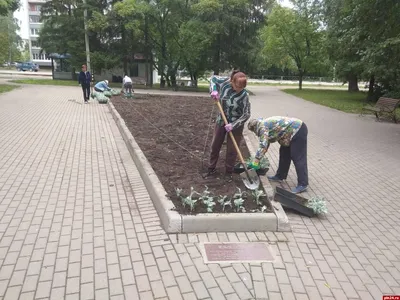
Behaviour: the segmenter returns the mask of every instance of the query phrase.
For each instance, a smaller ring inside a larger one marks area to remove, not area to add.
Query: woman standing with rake
[[[208,171],[202,177],[207,178],[216,173],[216,168],[221,148],[226,136],[227,131],[232,133],[238,146],[241,141],[244,124],[250,117],[250,105],[248,93],[245,88],[247,84],[246,74],[238,71],[233,71],[230,78],[223,78],[212,76],[210,84],[210,89],[211,97],[216,101],[220,101],[224,112],[229,124],[225,125],[222,117],[220,113],[218,114],[214,131],[214,135],[211,148]],[[230,136],[227,136],[227,144],[225,166],[225,181],[231,182],[237,154]]]

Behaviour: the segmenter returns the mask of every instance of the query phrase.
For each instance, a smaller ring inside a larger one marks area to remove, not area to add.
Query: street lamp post
[[[87,65],[87,70],[92,73],[90,61],[90,54],[89,41],[87,23],[87,9],[86,4],[87,6],[87,1],[85,0],[83,0],[84,8],[84,20],[85,38],[86,55]]]

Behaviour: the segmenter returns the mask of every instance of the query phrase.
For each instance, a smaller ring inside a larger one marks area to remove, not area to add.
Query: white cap
[[[108,86],[108,80],[105,80],[105,82]]]

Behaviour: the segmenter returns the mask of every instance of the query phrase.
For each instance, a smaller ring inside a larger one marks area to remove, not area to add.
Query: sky
[[[287,7],[292,7],[292,6],[289,0],[278,0],[278,3],[279,1],[281,5]]]

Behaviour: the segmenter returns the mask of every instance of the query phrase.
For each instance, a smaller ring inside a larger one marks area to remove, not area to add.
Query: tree
[[[358,81],[363,71],[363,65],[361,62],[361,49],[365,48],[366,41],[365,36],[366,33],[359,30],[359,26],[351,17],[355,8],[355,4],[353,0],[325,0],[325,22],[327,26],[327,43],[331,60],[335,62],[336,66],[336,73],[338,77],[348,82],[348,91],[358,91]]]
[[[397,0],[382,0],[378,1],[366,0],[324,0],[325,8],[325,21],[327,25],[328,39],[331,51],[330,53],[331,59],[337,63],[339,73],[343,78],[349,82],[349,91],[358,91],[358,79],[365,79],[370,81],[369,92],[369,97],[372,98],[374,93],[374,87],[378,84],[380,88],[387,91],[394,90],[400,90],[399,73],[399,67],[400,55],[399,51],[400,43],[399,37],[400,33],[400,29],[398,25],[398,17],[400,14],[400,6]]]
[[[269,66],[277,66],[297,70],[299,78],[299,89],[302,89],[303,76],[309,71],[318,68],[322,63],[326,62],[324,54],[324,32],[319,29],[320,25],[316,16],[318,14],[307,6],[304,8],[299,7],[298,10],[286,8],[276,5],[268,19],[268,25],[263,28],[261,32],[261,38],[264,42],[263,54]],[[306,1],[304,1],[300,4],[304,5]],[[299,0],[296,4],[300,5]]]
[[[0,0],[0,16],[7,16],[11,11],[11,13],[17,10],[19,6],[19,1],[17,0]]]
[[[257,40],[258,30],[265,25],[266,18],[272,7],[275,2],[274,0],[200,0],[192,6],[196,13],[196,18],[200,20],[204,25],[212,42],[207,52],[212,70],[217,74],[222,70],[238,68],[246,72],[251,72],[256,70],[258,65],[256,61],[259,50]]]
[[[63,54],[68,53],[72,55],[71,64],[76,67],[86,61],[85,54],[84,34],[83,11],[81,7],[81,3],[77,1],[65,0],[54,0],[52,1],[48,1],[42,6],[41,17],[43,24],[39,34],[39,42],[42,49],[49,53],[58,53]]]
[[[13,18],[11,11],[8,16],[0,16],[0,40],[2,41],[0,44],[0,62],[7,62],[5,61],[12,62],[18,60],[21,58],[20,46],[22,41],[20,37],[17,33],[18,28],[19,29],[18,25],[17,20]]]

